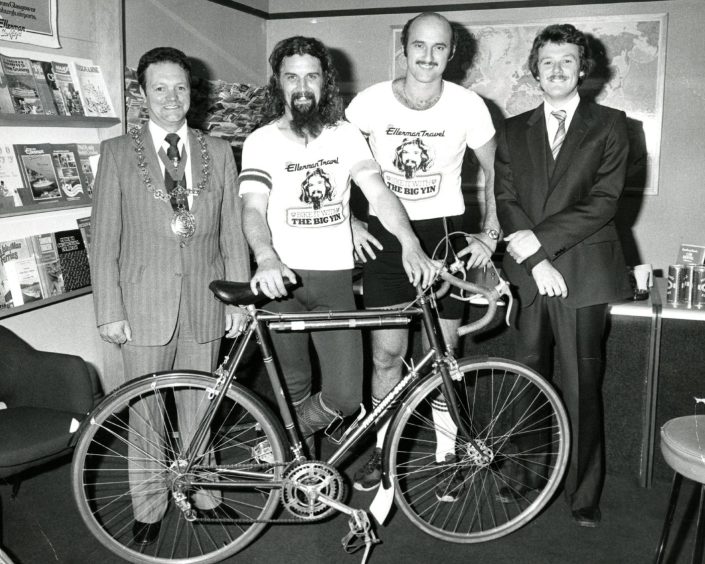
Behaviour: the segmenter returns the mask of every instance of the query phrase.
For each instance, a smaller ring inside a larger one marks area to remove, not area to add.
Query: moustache
[[[305,91],[301,90],[302,91],[294,91],[291,96],[291,102],[293,106],[295,103],[310,102],[315,103],[315,97],[313,93],[309,91]]]

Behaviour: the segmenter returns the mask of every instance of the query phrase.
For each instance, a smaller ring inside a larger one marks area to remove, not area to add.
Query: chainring
[[[316,520],[324,518],[336,511],[317,496],[321,494],[336,501],[341,501],[345,495],[344,482],[339,472],[331,465],[318,461],[304,461],[294,463],[285,472],[283,477],[282,498],[282,504],[293,516],[305,520]]]

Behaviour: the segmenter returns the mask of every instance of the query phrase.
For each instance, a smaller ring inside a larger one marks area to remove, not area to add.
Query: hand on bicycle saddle
[[[269,299],[274,299],[286,296],[288,293],[285,285],[284,278],[287,278],[293,284],[297,283],[296,275],[291,269],[282,262],[275,256],[258,261],[258,268],[250,283],[251,290],[257,296],[260,289]]]

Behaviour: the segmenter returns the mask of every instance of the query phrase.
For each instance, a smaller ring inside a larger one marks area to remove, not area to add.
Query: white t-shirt
[[[381,169],[386,184],[400,199],[412,221],[463,214],[465,208],[461,188],[461,169],[466,146],[475,149],[487,143],[495,133],[490,114],[482,99],[476,93],[444,80],[442,95],[433,107],[425,110],[413,110],[400,103],[394,96],[391,80],[368,87],[355,97],[346,110],[346,117],[367,136],[374,156]]]
[[[292,269],[323,270],[341,270],[354,268],[349,206],[351,169],[364,161],[372,161],[370,150],[360,131],[346,121],[336,126],[324,128],[320,136],[305,146],[291,141],[273,124],[266,125],[249,135],[243,146],[242,171],[239,178],[240,194],[255,193],[268,193],[267,221],[271,232],[273,245],[281,260]]]

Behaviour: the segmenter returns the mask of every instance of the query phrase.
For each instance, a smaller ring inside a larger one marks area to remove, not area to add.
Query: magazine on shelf
[[[10,95],[13,103],[14,113],[19,114],[42,114],[44,113],[29,59],[20,57],[11,57],[0,54],[0,59],[7,82]]]
[[[49,145],[56,174],[61,191],[66,201],[73,202],[82,202],[90,200],[90,195],[85,178],[83,175],[79,156],[76,144],[53,144]]]
[[[35,235],[27,238],[31,243],[39,275],[42,297],[47,298],[65,293],[63,279],[56,241],[53,233],[45,233],[47,234]]]
[[[59,115],[54,100],[54,96],[47,81],[40,62],[35,60],[30,60],[30,64],[34,77],[38,93],[41,103],[44,115]]]
[[[33,204],[47,204],[62,200],[63,198],[52,160],[51,146],[47,144],[30,145],[26,144],[15,144],[14,148],[23,178],[24,189],[20,191],[24,205]]]
[[[0,261],[0,310],[4,309],[8,309],[13,307],[13,301],[8,279],[3,266]]]
[[[52,64],[54,80],[61,93],[65,104],[65,108],[68,115],[83,116],[84,112],[79,93],[71,72],[71,64],[58,62],[53,61]]]
[[[55,232],[55,236],[63,278],[64,288],[66,292],[76,290],[87,287],[91,284],[87,250],[79,229]]]
[[[85,186],[89,197],[92,198],[94,182],[97,171],[97,163],[100,152],[100,144],[96,143],[76,143],[82,173],[85,180]]]
[[[41,286],[37,265],[32,251],[31,242],[24,238],[0,242],[0,257],[12,299],[13,308],[42,299]]]
[[[77,62],[72,62],[72,71],[75,78],[84,112],[85,116],[104,117],[116,117],[115,111],[112,105],[103,76],[102,72],[99,66],[94,64],[85,64]]]
[[[41,67],[43,73],[48,86],[52,94],[53,99],[58,115],[70,115],[66,107],[62,94],[58,87],[54,78],[54,73],[52,63],[47,61],[37,61]]]
[[[15,112],[6,77],[2,69],[2,65],[0,63],[0,113],[5,114],[14,114]]]
[[[19,191],[24,188],[23,180],[18,161],[12,144],[4,143],[0,143],[0,212],[21,208],[23,204],[20,195]]]
[[[92,232],[91,229],[91,220],[90,216],[86,217],[77,219],[77,225],[81,234],[82,239],[86,250],[87,256],[90,262],[90,249]]]

